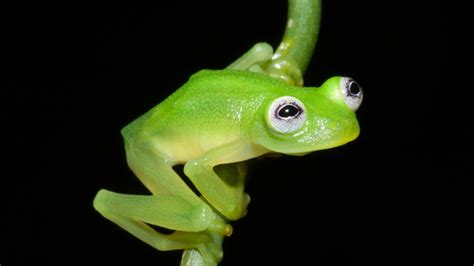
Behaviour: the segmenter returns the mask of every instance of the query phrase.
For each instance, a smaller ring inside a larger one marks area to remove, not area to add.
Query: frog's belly
[[[206,152],[224,144],[236,141],[237,139],[236,137],[231,135],[220,134],[216,136],[185,137],[175,138],[158,137],[154,141],[154,146],[162,155],[166,156],[169,160],[179,164],[181,164],[199,157]]]

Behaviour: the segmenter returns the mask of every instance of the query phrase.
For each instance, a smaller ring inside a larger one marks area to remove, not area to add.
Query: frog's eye
[[[341,88],[344,100],[346,104],[351,110],[355,112],[357,110],[361,103],[363,98],[363,92],[361,87],[353,79],[345,77],[341,79],[340,89]]]
[[[267,121],[270,126],[275,130],[280,133],[291,133],[296,131],[302,127],[306,119],[306,115],[305,108],[302,102],[294,97],[289,96],[285,96],[277,99],[273,101],[269,109],[268,114]]]

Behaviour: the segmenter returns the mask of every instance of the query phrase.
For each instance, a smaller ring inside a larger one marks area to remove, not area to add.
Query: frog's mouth
[[[298,139],[297,144],[293,146],[289,146],[287,150],[281,153],[289,155],[296,156],[302,156],[315,151],[333,148],[336,147],[341,146],[356,139],[360,133],[360,129],[358,123],[346,123],[341,125],[338,125],[339,129],[335,130],[329,130],[326,132],[316,132],[312,134],[307,134],[307,132]],[[333,132],[341,132],[338,134]]]

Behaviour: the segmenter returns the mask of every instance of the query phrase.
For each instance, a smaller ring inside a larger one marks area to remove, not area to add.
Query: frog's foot
[[[281,57],[277,58],[274,58],[263,67],[264,72],[271,77],[275,79],[281,80],[289,84],[299,86],[303,86],[303,79],[301,71],[296,62],[287,57]]]
[[[221,235],[217,235],[210,233],[210,237],[212,241],[200,244],[196,248],[184,250],[182,257],[181,264],[186,266],[190,265],[209,266],[216,266],[223,258],[223,252],[221,247],[222,237]]]
[[[183,252],[180,266],[192,266],[196,265],[203,266],[217,266],[218,264],[221,260],[216,260],[210,256],[209,252],[205,251],[201,249],[188,249]]]

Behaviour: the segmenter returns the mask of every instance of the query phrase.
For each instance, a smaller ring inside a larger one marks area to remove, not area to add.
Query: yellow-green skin
[[[161,251],[184,249],[181,266],[215,266],[222,260],[223,254],[221,246],[224,237],[233,234],[229,222],[245,216],[250,198],[244,191],[247,160],[271,153],[302,155],[314,151],[339,146],[356,138],[359,133],[359,126],[354,112],[362,99],[362,92],[358,86],[351,87],[350,79],[338,77],[330,78],[319,88],[303,87],[303,75],[310,61],[319,30],[321,0],[288,0],[288,19],[283,39],[276,51],[267,43],[258,43],[224,70],[217,71],[203,70],[192,76],[190,80],[160,104],[124,128],[122,132],[125,142],[127,161],[131,169],[152,195],[126,195],[101,189],[94,200],[94,207],[105,217],[148,244]],[[184,173],[199,192],[198,196],[173,169],[174,165],[184,165]],[[149,224],[173,230],[172,234],[163,234],[152,228]]]
[[[192,76],[190,80],[164,101],[124,128],[122,132],[125,142],[128,165],[153,195],[127,195],[101,190],[94,201],[95,208],[103,215],[148,244],[160,250],[184,249],[183,262],[192,265],[216,265],[222,258],[221,242],[224,236],[231,234],[232,229],[228,222],[243,217],[250,199],[244,191],[246,164],[241,162],[270,153],[299,155],[344,144],[358,137],[359,127],[355,114],[345,103],[340,77],[331,78],[318,88],[293,86],[263,74],[234,70],[223,70],[217,71],[203,70]],[[277,132],[270,124],[268,113],[273,100],[284,96],[291,96],[300,100],[305,105],[306,119],[301,128],[291,133]],[[200,193],[196,195],[175,172],[172,167],[184,163],[184,172]],[[145,223],[176,230],[172,235],[160,234]]]

